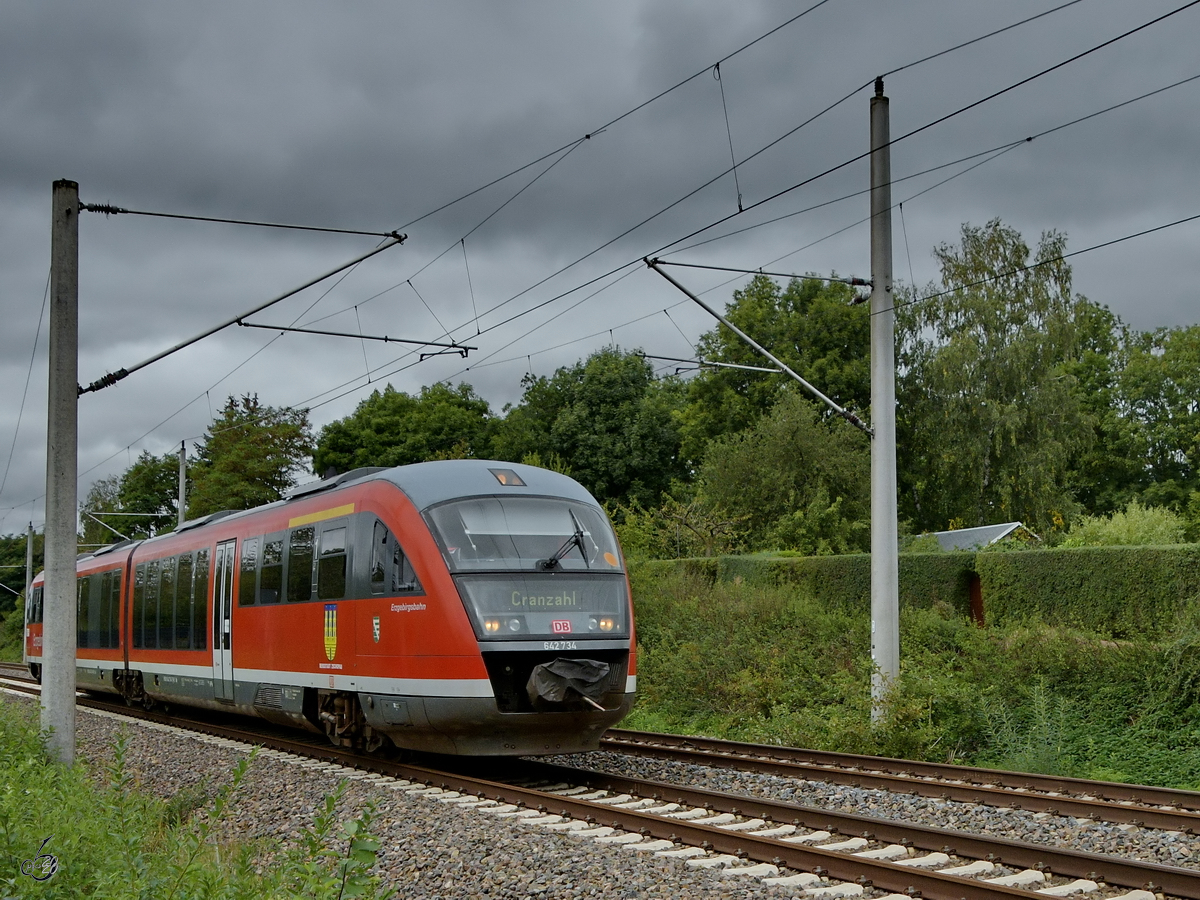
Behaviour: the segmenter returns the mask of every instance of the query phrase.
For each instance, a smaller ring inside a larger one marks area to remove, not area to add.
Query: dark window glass
[[[370,575],[371,593],[376,594],[383,593],[387,585],[387,567],[388,557],[393,554],[388,553],[392,543],[387,528],[381,521],[375,520],[373,530]]]
[[[143,622],[145,602],[146,563],[136,565],[133,593],[132,626],[132,644],[134,648],[141,648],[145,647],[144,638],[144,626]]]
[[[109,634],[107,646],[111,648],[118,648],[120,644],[120,627],[122,572],[118,570],[113,570],[112,575],[109,598]]]
[[[281,599],[283,580],[283,536],[269,538],[264,540],[262,559],[259,581],[258,603],[271,604],[278,603]]]
[[[174,627],[175,619],[176,584],[176,572],[177,556],[161,560],[159,608],[159,632],[158,645],[160,649],[175,649]]]
[[[77,577],[77,648],[88,648],[90,606],[90,592],[92,576]]]
[[[242,546],[240,572],[240,579],[238,593],[238,602],[240,606],[253,605],[255,601],[259,538],[253,538],[244,541]]]
[[[288,602],[305,601],[311,599],[315,529],[311,526],[294,529],[290,535],[288,557],[288,576],[287,598]]]
[[[345,595],[347,563],[346,546],[346,526],[341,526],[323,529],[320,538],[320,555],[318,560],[317,589],[319,600],[342,599]]]
[[[147,648],[157,648],[158,626],[158,602],[160,571],[160,560],[153,560],[148,563],[146,577],[144,629],[143,637]]]
[[[175,649],[189,649],[191,645],[193,594],[193,556],[189,553],[179,556],[174,628],[175,642]]]
[[[110,643],[111,619],[112,609],[110,605],[111,589],[111,583],[114,572],[106,571],[100,575],[100,588],[98,634],[97,647],[106,648],[114,646]]]
[[[88,646],[92,648],[102,648],[106,647],[107,630],[104,625],[103,619],[107,604],[107,596],[104,591],[104,580],[102,574],[96,573],[87,577],[88,585],[85,596],[85,602],[88,608],[87,625]]]
[[[192,633],[194,642],[193,649],[204,650],[207,645],[207,612],[209,604],[209,566],[210,552],[208,548],[197,551],[194,573],[194,577]]]
[[[391,568],[392,588],[394,592],[416,592],[422,590],[411,564],[397,542],[393,547],[393,556]]]

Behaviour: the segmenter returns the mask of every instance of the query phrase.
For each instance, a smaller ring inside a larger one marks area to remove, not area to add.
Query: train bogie
[[[572,479],[539,468],[460,459],[385,470],[363,470],[298,489],[286,500],[252,511],[211,516],[147,541],[110,547],[79,561],[79,687],[121,694],[131,703],[172,703],[238,712],[328,735],[335,744],[372,750],[385,746],[458,754],[540,754],[588,749],[632,707],[636,679],[632,612],[623,562],[611,527],[594,499]],[[27,618],[27,659],[40,666],[41,578],[37,579]]]

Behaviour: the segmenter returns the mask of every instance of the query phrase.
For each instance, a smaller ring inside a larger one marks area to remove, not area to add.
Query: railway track
[[[613,729],[603,738],[601,748],[627,754],[816,781],[821,781],[991,806],[1200,834],[1200,792],[1114,783],[867,756],[748,744],[730,741]]]
[[[174,727],[185,727],[229,740],[258,745],[306,764],[331,766],[389,787],[463,807],[466,814],[513,820],[529,828],[542,828],[679,859],[681,865],[721,869],[724,874],[750,876],[827,897],[907,898],[917,895],[933,900],[1044,896],[1146,900],[1158,895],[1200,899],[1200,874],[1191,870],[847,814],[793,804],[606,774],[542,762],[439,760],[437,767],[363,757],[294,736],[206,721],[191,722],[82,697],[81,704]]]

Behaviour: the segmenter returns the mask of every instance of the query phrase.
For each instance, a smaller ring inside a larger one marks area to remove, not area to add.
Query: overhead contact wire
[[[1058,255],[1023,266],[1013,268],[1001,273],[907,301],[895,303],[890,307],[878,310],[879,313],[902,308],[974,288],[1091,252],[1194,221],[1200,220],[1200,213],[1161,225],[1097,244],[1078,250]]]
[[[1116,36],[958,109],[944,115],[889,141],[878,149],[893,146],[1029,83],[1148,28],[1199,4],[1200,0],[1191,0],[1186,4]],[[750,205],[746,211],[752,210],[870,156],[876,150],[869,150]],[[728,221],[741,213],[733,213],[655,250],[650,256],[658,255],[676,244],[689,239]]]
[[[23,417],[23,412],[26,404],[38,343],[40,339],[40,332],[46,309],[50,284],[50,273],[48,273],[42,306],[37,323],[30,361],[27,371],[27,376],[8,458],[3,477],[0,481],[0,496],[2,496],[10,470]]]
[[[527,169],[597,134],[631,116],[711,70],[712,66],[707,66],[628,110],[589,132],[582,138],[577,138],[506,174],[400,226],[401,229],[407,228]],[[731,59],[826,4],[829,0],[820,1],[789,18],[779,25],[762,34],[718,60],[717,65]]]

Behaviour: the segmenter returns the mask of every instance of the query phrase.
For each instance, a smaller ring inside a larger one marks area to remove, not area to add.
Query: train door
[[[233,592],[233,575],[236,565],[236,539],[218,543],[214,566],[213,593],[213,677],[214,695],[215,699],[234,700],[234,693],[231,642],[231,631]]]

